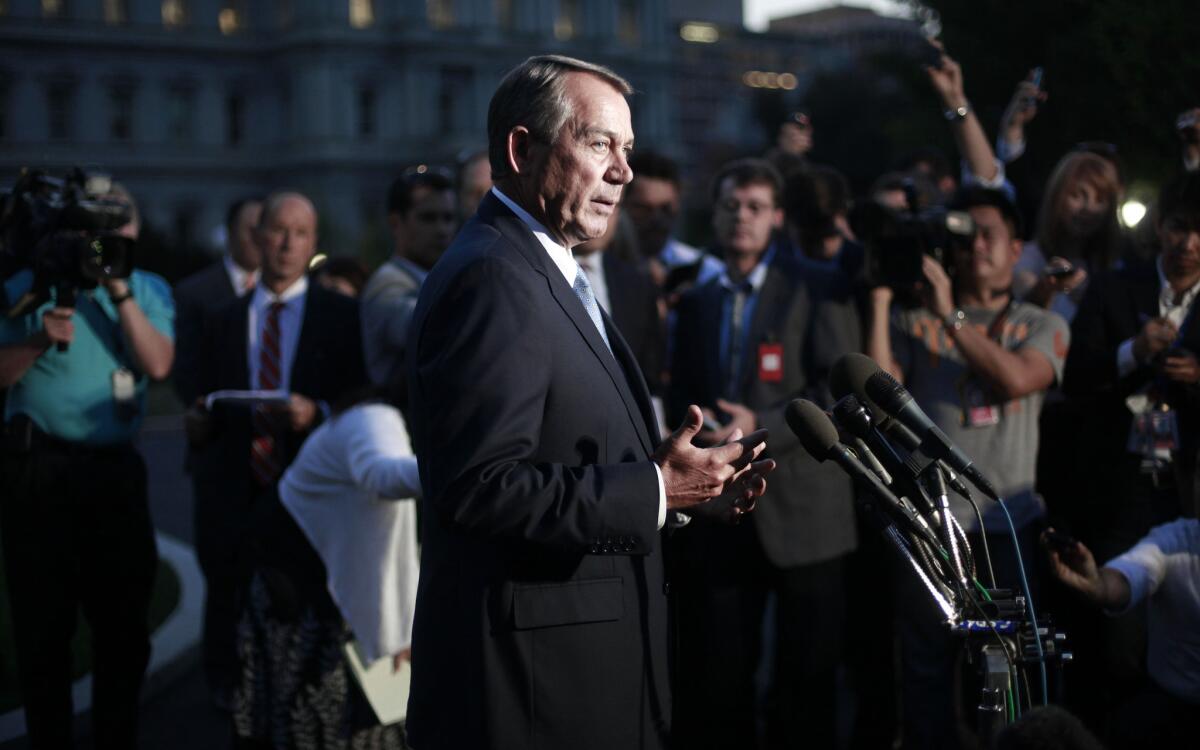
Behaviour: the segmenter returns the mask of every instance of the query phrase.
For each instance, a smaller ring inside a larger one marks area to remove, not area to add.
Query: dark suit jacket
[[[624,339],[605,315],[612,356],[568,283],[529,229],[493,195],[488,196],[425,281],[409,332],[410,426],[422,473],[423,547],[414,631],[412,688],[407,729],[414,748],[661,748],[670,711],[666,670],[667,627],[656,471],[648,457],[657,442],[648,391]]]
[[[1123,498],[1114,496],[1125,484],[1126,475],[1137,472],[1139,459],[1125,450],[1132,418],[1124,399],[1147,384],[1156,376],[1152,366],[1140,366],[1123,378],[1118,375],[1116,351],[1122,342],[1137,335],[1147,319],[1159,317],[1160,282],[1154,263],[1143,263],[1093,277],[1072,323],[1070,350],[1065,363],[1063,391],[1073,406],[1072,413],[1085,422],[1079,425],[1079,469],[1076,479],[1086,480],[1097,500],[1117,504]],[[1200,436],[1200,387],[1169,383],[1165,398],[1178,411],[1181,446],[1174,456],[1184,509],[1200,509],[1195,477]],[[1200,316],[1195,303],[1183,325],[1181,347],[1200,356]]]
[[[177,394],[185,407],[190,407],[197,396],[201,395],[198,380],[200,374],[201,348],[203,342],[205,326],[220,310],[237,298],[223,262],[218,261],[182,280],[174,289],[176,315],[175,322],[175,355],[172,373],[173,383]]]
[[[348,392],[366,385],[357,304],[352,300],[310,282],[291,375],[290,390],[314,400],[332,404]],[[213,439],[201,449],[196,463],[198,492],[222,504],[253,499],[249,457],[252,432],[250,411],[247,407],[217,405],[212,414],[215,428]],[[252,294],[231,302],[219,312],[206,333],[202,359],[201,392],[208,393],[220,389],[246,389],[250,387],[248,356],[248,316]],[[283,447],[286,466],[294,458],[306,434],[288,431]]]
[[[807,398],[826,408],[832,403],[827,384],[828,369],[842,354],[859,349],[860,329],[852,301],[845,295],[827,296],[828,289],[841,289],[828,275],[813,269],[802,269],[781,253],[770,268],[757,298],[749,341],[745,349],[737,400],[755,411],[759,426],[769,429],[769,455],[779,463],[752,519],[767,560],[781,569],[826,560],[850,552],[855,546],[852,482],[833,462],[819,463],[802,448],[784,419],[784,407],[793,398]],[[691,402],[717,410],[716,399],[723,396],[720,332],[725,291],[717,278],[685,294],[677,307],[667,413],[670,425],[680,419]],[[759,346],[773,343],[783,347],[782,379],[778,382],[764,382],[759,375]]]
[[[650,276],[633,265],[617,257],[613,253],[607,252],[601,258],[611,307],[610,314],[634,355],[652,392],[656,393],[660,390],[665,354],[665,327],[658,313],[658,290]]]

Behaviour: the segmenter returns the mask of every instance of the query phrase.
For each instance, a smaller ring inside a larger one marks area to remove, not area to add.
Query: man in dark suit
[[[425,281],[409,333],[410,420],[424,490],[422,568],[416,611],[408,734],[414,748],[663,748],[668,742],[669,716],[666,595],[660,530],[677,511],[723,503],[727,516],[739,516],[764,489],[770,462],[750,464],[766,437],[758,433],[710,450],[690,445],[702,419],[697,407],[672,437],[659,447],[647,390],[626,342],[597,304],[569,249],[602,234],[630,174],[626,156],[632,142],[627,83],[608,69],[560,56],[531,57],[507,75],[492,98],[488,117],[489,155],[496,186]]]
[[[262,201],[258,197],[236,200],[228,209],[226,217],[226,252],[220,260],[180,281],[174,288],[176,311],[176,356],[172,377],[177,395],[185,406],[191,406],[199,394],[196,379],[200,371],[199,358],[205,324],[222,308],[253,289],[258,279],[261,255],[255,234],[262,212]]]
[[[833,464],[820,464],[803,450],[783,420],[783,406],[796,397],[830,405],[826,379],[830,365],[840,356],[859,347],[858,319],[849,300],[825,297],[831,278],[812,268],[803,272],[772,240],[782,221],[780,176],[766,160],[746,159],[725,165],[714,180],[714,232],[727,266],[721,276],[686,293],[677,307],[667,418],[674,419],[691,403],[701,404],[724,426],[701,433],[700,439],[717,444],[734,432],[767,428],[772,436],[770,454],[778,463],[769,498],[749,523],[731,528],[698,524],[673,548],[673,578],[679,593],[680,639],[676,726],[680,747],[747,747],[755,745],[755,673],[763,652],[762,623],[768,591],[777,594],[774,682],[767,727],[770,747],[831,747],[834,743],[835,676],[844,624],[843,559],[855,546],[852,486],[847,476]]]
[[[206,550],[210,568],[221,574],[209,576],[209,617],[221,617],[223,622],[236,623],[235,601],[242,582],[245,546],[257,509],[306,437],[340,396],[366,383],[356,301],[308,282],[307,269],[316,247],[317,217],[311,202],[297,193],[279,193],[266,198],[256,236],[262,251],[261,279],[253,292],[225,306],[208,327],[201,355],[202,371],[198,383],[201,395],[224,389],[261,389],[287,392],[287,402],[255,407],[217,402],[211,412],[191,417],[195,448],[196,524],[197,548]]]
[[[197,379],[200,373],[201,349],[205,328],[224,307],[253,289],[258,279],[261,256],[255,235],[262,213],[262,200],[242,198],[229,207],[226,220],[227,252],[220,260],[184,279],[174,289],[176,312],[176,357],[171,379],[183,405],[190,407],[200,395]],[[222,564],[222,556],[208,544],[219,540],[219,534],[209,529],[198,529],[201,524],[216,520],[222,510],[231,510],[225,503],[214,509],[202,508],[194,468],[195,459],[189,447],[186,466],[193,479],[194,524],[196,528],[197,558],[206,580],[206,595],[203,634],[203,660],[206,678],[214,704],[225,709],[231,704],[233,686],[239,677],[234,641],[236,622],[232,601],[219,601],[220,596],[231,592],[231,588],[222,582],[234,573]],[[219,528],[229,524],[218,521]]]

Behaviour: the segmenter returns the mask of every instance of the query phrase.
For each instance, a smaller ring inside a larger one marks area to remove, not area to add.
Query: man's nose
[[[609,172],[609,178],[611,181],[621,185],[626,185],[633,180],[633,172],[628,163],[628,154],[622,150],[617,149],[612,167]]]

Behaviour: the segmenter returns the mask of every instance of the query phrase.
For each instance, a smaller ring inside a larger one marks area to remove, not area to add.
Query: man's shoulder
[[[1014,301],[1010,315],[1013,323],[1025,323],[1033,326],[1065,329],[1069,327],[1067,321],[1058,313],[1035,304],[1019,300]]]
[[[169,305],[172,301],[172,293],[170,284],[161,276],[155,273],[139,269],[133,269],[129,279],[129,284],[135,296],[153,295],[159,297]]]
[[[398,292],[413,291],[419,289],[421,282],[413,273],[391,259],[390,259],[374,270],[362,292],[362,300],[367,303],[383,291]]]
[[[183,278],[174,286],[174,293],[177,299],[192,301],[206,301],[223,285],[232,294],[233,290],[228,278],[223,261],[217,260]],[[137,273],[147,273],[149,272],[135,271]]]

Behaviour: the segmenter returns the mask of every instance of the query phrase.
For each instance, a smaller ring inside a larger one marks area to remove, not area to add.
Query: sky
[[[747,28],[757,31],[764,31],[770,18],[783,16],[838,5],[846,5],[860,7],[871,7],[881,14],[892,15],[903,14],[904,4],[895,0],[844,0],[838,3],[831,0],[743,0],[744,20]]]

